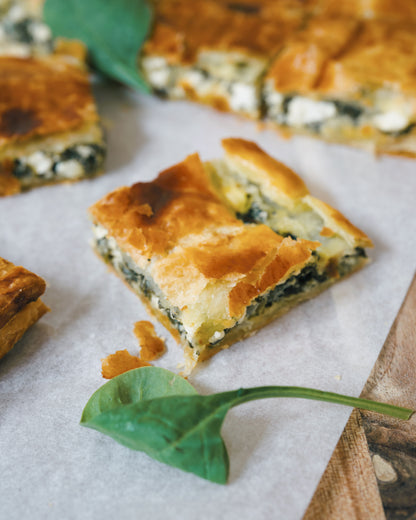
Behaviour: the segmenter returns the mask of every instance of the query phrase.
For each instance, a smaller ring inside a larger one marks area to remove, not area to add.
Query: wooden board
[[[353,519],[376,520],[385,518],[389,520],[416,519],[416,414],[408,421],[402,421],[370,412],[354,410],[345,428],[305,515],[303,520],[332,519]],[[390,403],[416,409],[416,274],[405,299],[387,338],[382,350],[362,393],[361,397]]]

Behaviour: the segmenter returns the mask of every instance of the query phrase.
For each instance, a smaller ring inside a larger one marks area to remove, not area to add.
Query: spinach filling
[[[106,262],[111,263],[114,267],[135,290],[139,289],[148,300],[155,304],[153,297],[156,297],[158,308],[169,320],[173,326],[187,342],[190,347],[194,348],[187,338],[186,331],[179,318],[180,310],[175,307],[170,307],[163,302],[163,298],[155,291],[156,287],[149,279],[133,262],[128,255],[124,253],[118,248],[116,253],[111,246],[106,236],[96,240],[96,248]],[[328,274],[319,272],[316,264],[309,264],[303,268],[301,272],[288,278],[284,283],[277,285],[266,293],[256,298],[246,309],[245,322],[264,313],[269,308],[278,304],[282,301],[308,291],[329,280]],[[340,275],[344,276],[353,269],[359,257],[367,257],[364,249],[357,247],[353,253],[344,256],[339,262],[338,269]],[[224,329],[222,337],[216,341],[210,343],[209,347],[214,347],[223,341],[226,334],[241,325],[237,323],[232,327]]]
[[[181,322],[178,318],[180,311],[178,308],[168,306],[163,304],[162,298],[154,291],[154,286],[145,274],[139,271],[139,269],[128,256],[119,249],[117,256],[111,247],[107,238],[105,237],[96,240],[96,248],[106,262],[111,263],[114,267],[136,291],[138,287],[142,294],[150,301],[154,295],[157,299],[158,309],[164,314],[178,331],[184,339],[186,339],[190,347],[193,348],[193,346],[186,338],[186,332]]]
[[[336,111],[334,116],[311,122],[304,123],[303,126],[313,132],[320,133],[323,127],[328,121],[340,118],[348,118],[353,126],[357,126],[366,122],[362,118],[371,118],[371,116],[377,115],[377,112],[365,108],[365,107],[353,102],[346,102],[338,100],[324,98],[320,101],[334,105]],[[276,117],[278,123],[289,126],[288,121],[290,108],[290,104],[297,96],[293,94],[284,96],[280,110]],[[388,131],[378,130],[382,133],[394,137],[399,137],[410,133],[415,128],[416,123],[412,123],[402,130]]]
[[[40,20],[26,16],[24,16],[16,20],[11,17],[11,12],[5,14],[5,15],[1,21],[2,28],[6,37],[10,41],[36,48],[46,53],[52,52],[53,48],[53,41],[52,34],[49,28]]]
[[[64,175],[60,170],[70,161],[75,161],[86,175],[92,175],[98,171],[102,166],[105,158],[105,151],[104,147],[94,143],[83,143],[69,147],[60,153],[48,152],[36,152],[37,157],[41,154],[40,158],[42,162],[40,167],[33,161],[31,156],[14,159],[12,174],[17,178],[23,181],[33,178],[48,180],[54,178],[70,178],[70,176]]]

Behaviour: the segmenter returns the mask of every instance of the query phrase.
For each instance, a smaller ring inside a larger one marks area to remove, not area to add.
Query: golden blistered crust
[[[416,21],[416,6],[415,2],[407,0],[314,0],[307,0],[308,7],[314,7],[315,12],[348,16],[364,19],[371,19],[392,21],[397,22],[404,21],[406,22],[411,20]]]
[[[356,227],[340,212],[329,205],[310,195],[308,190],[302,179],[290,169],[264,152],[257,144],[242,139],[230,138],[222,141],[223,146],[230,163],[238,170],[242,171],[253,182],[260,185],[265,193],[279,204],[283,196],[291,201],[294,206],[298,204],[306,204],[314,209],[323,219],[326,227],[341,234],[352,247],[372,247],[372,242],[365,233]]]
[[[5,324],[0,330],[0,359],[10,351],[19,339],[23,336],[27,329],[31,327],[37,321],[47,312],[51,310],[39,299],[30,303],[29,303],[24,307]]]
[[[289,39],[284,48],[278,55],[267,73],[266,80],[272,80],[278,92],[323,93],[339,98],[346,93],[358,98],[366,95],[365,90],[385,87],[397,91],[414,93],[416,89],[416,72],[413,49],[416,44],[416,25],[406,22],[394,23],[390,21],[360,20],[321,15],[310,19],[305,29],[298,32]]]
[[[193,63],[197,54],[202,50],[235,51],[252,55],[269,57],[278,49],[284,40],[301,22],[304,16],[302,9],[294,9],[291,4],[288,8],[283,2],[278,10],[273,11],[273,20],[268,17],[263,16],[265,10],[260,6],[252,5],[252,9],[246,8],[237,2],[219,2],[212,0],[159,0],[155,5],[155,24],[153,33],[144,46],[144,54],[163,56],[171,63]]]
[[[7,354],[18,340],[23,336],[24,332],[50,309],[39,299],[45,290],[45,284],[44,280],[35,274],[0,257],[0,358]]]
[[[267,73],[266,80],[273,80],[274,88],[280,92],[307,92],[314,88],[319,82],[329,61],[342,53],[354,38],[359,28],[359,22],[351,18],[345,18],[326,16],[317,16],[309,20],[306,27],[295,34],[287,43],[282,51],[275,60]]]
[[[221,203],[209,183],[198,155],[194,153],[182,162],[164,171],[152,182],[138,183],[130,187],[123,187],[109,194],[90,208],[92,219],[105,227],[123,249],[131,255],[133,259],[139,263],[145,258],[149,258],[155,255],[163,255],[177,245],[181,239],[191,234],[199,234],[218,225],[236,225],[236,219]]]
[[[262,182],[274,187],[285,196],[291,199],[298,199],[309,193],[302,179],[293,171],[282,163],[273,158],[263,151],[256,143],[238,138],[227,138],[222,141],[222,145],[225,151],[227,157],[235,163],[237,167],[249,167],[253,172],[253,177]]]
[[[46,287],[45,282],[42,278],[20,266],[17,266],[0,257],[0,328],[2,327],[27,304],[36,300],[44,293]]]
[[[70,64],[57,55],[42,59],[4,57],[0,57],[0,149],[17,142],[23,142],[36,137],[44,137],[55,133],[69,131],[89,122],[94,122],[98,120],[94,102],[92,96],[87,73],[82,68]]]
[[[314,209],[319,213],[324,220],[326,225],[321,232],[322,236],[331,236],[329,232],[337,231],[342,236],[343,236],[350,245],[354,247],[363,247],[361,248],[373,247],[373,244],[369,237],[362,231],[355,226],[342,214],[337,210],[324,202],[310,195],[308,195],[304,200]]]
[[[413,50],[416,44],[416,25],[404,23],[393,23],[385,21],[366,21],[361,24],[359,32],[345,51],[338,57],[329,63],[316,88],[320,91],[336,94],[340,91],[358,94],[366,87],[371,89],[385,87],[398,92],[416,93],[416,72],[414,54]]]
[[[217,287],[217,292],[213,297],[215,310],[208,302],[211,317],[221,308],[220,320],[224,328],[234,326],[235,320],[240,318],[251,301],[287,278],[294,272],[298,272],[310,261],[312,252],[321,244],[314,242],[281,237],[266,226],[261,224],[242,226],[232,230],[228,229],[224,232],[211,235],[205,243],[195,242],[186,247],[178,247],[169,255],[157,263],[152,271],[155,280],[170,302],[182,310],[189,309],[195,304],[199,305],[201,295],[213,284]],[[182,280],[186,280],[185,287]]]

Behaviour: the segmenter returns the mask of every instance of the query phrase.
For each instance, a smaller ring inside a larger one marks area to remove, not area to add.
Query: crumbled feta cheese
[[[273,86],[273,82],[268,81],[265,85],[264,94],[265,99],[269,113],[273,115],[281,112],[283,104],[284,99],[284,95],[278,92],[274,91]]]
[[[159,307],[159,298],[154,294],[152,294],[151,297],[151,303],[154,308],[158,309]]]
[[[10,9],[7,14],[7,19],[13,22],[18,22],[22,20],[26,17],[26,15],[25,11],[22,6],[18,5],[13,5]]]
[[[406,128],[410,123],[408,116],[401,112],[394,110],[393,110],[378,114],[373,117],[373,122],[376,127],[380,130],[384,132],[397,132],[402,130]]]
[[[206,77],[201,71],[196,69],[192,69],[185,73],[183,77],[184,81],[194,88],[197,88],[207,81]]]
[[[29,31],[32,37],[35,42],[43,43],[48,42],[52,38],[52,34],[50,28],[46,25],[40,22],[33,22],[29,27]]]
[[[107,236],[108,232],[107,229],[100,225],[95,225],[93,230],[94,232],[94,234],[97,240],[99,240]]]
[[[232,83],[231,88],[230,107],[236,111],[242,111],[251,112],[258,108],[258,98],[256,89],[254,85],[247,84],[241,83]]]
[[[93,154],[93,149],[91,146],[85,145],[78,145],[76,148],[77,153],[83,158],[85,159],[89,157]]]
[[[59,176],[70,179],[75,178],[81,177],[83,174],[83,169],[80,163],[74,159],[69,159],[71,160],[63,161],[57,164],[56,168],[56,172]]]
[[[53,176],[52,169],[53,163],[52,159],[42,152],[38,151],[30,155],[27,159],[27,163],[35,170],[36,174],[46,176],[49,172],[49,176]]]
[[[147,71],[147,77],[150,84],[155,88],[164,88],[168,85],[170,76],[170,72],[168,68],[155,69]]]
[[[318,123],[335,116],[336,114],[336,108],[334,104],[330,102],[318,101],[298,96],[290,101],[288,108],[287,123],[291,126],[302,126],[307,124]]]
[[[167,87],[170,79],[171,72],[168,64],[166,60],[162,57],[147,57],[142,59],[142,66],[146,74],[148,82],[155,88],[163,88]]]
[[[225,332],[223,331],[216,331],[211,337],[209,340],[209,343],[214,343],[220,340],[225,336]]]

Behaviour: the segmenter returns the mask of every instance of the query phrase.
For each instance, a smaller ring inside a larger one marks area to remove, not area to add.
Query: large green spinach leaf
[[[299,387],[272,386],[243,389],[204,396],[198,395],[187,381],[179,382],[171,372],[155,367],[146,367],[133,370],[115,378],[97,391],[87,404],[81,420],[82,424],[106,434],[127,447],[144,452],[157,460],[190,472],[217,483],[226,483],[228,477],[229,463],[227,451],[220,432],[225,417],[230,408],[252,400],[275,397],[293,397],[325,401],[359,408],[386,414],[402,419],[408,419],[413,414],[413,410],[402,408],[387,404],[311,389]],[[176,381],[171,385],[166,383],[169,381]]]
[[[146,0],[46,0],[44,7],[44,17],[46,22],[51,28],[54,36],[79,39],[88,47],[94,65],[103,73],[129,86],[145,91],[149,89],[138,68],[138,55],[140,48],[149,32],[152,19],[152,10]]]

